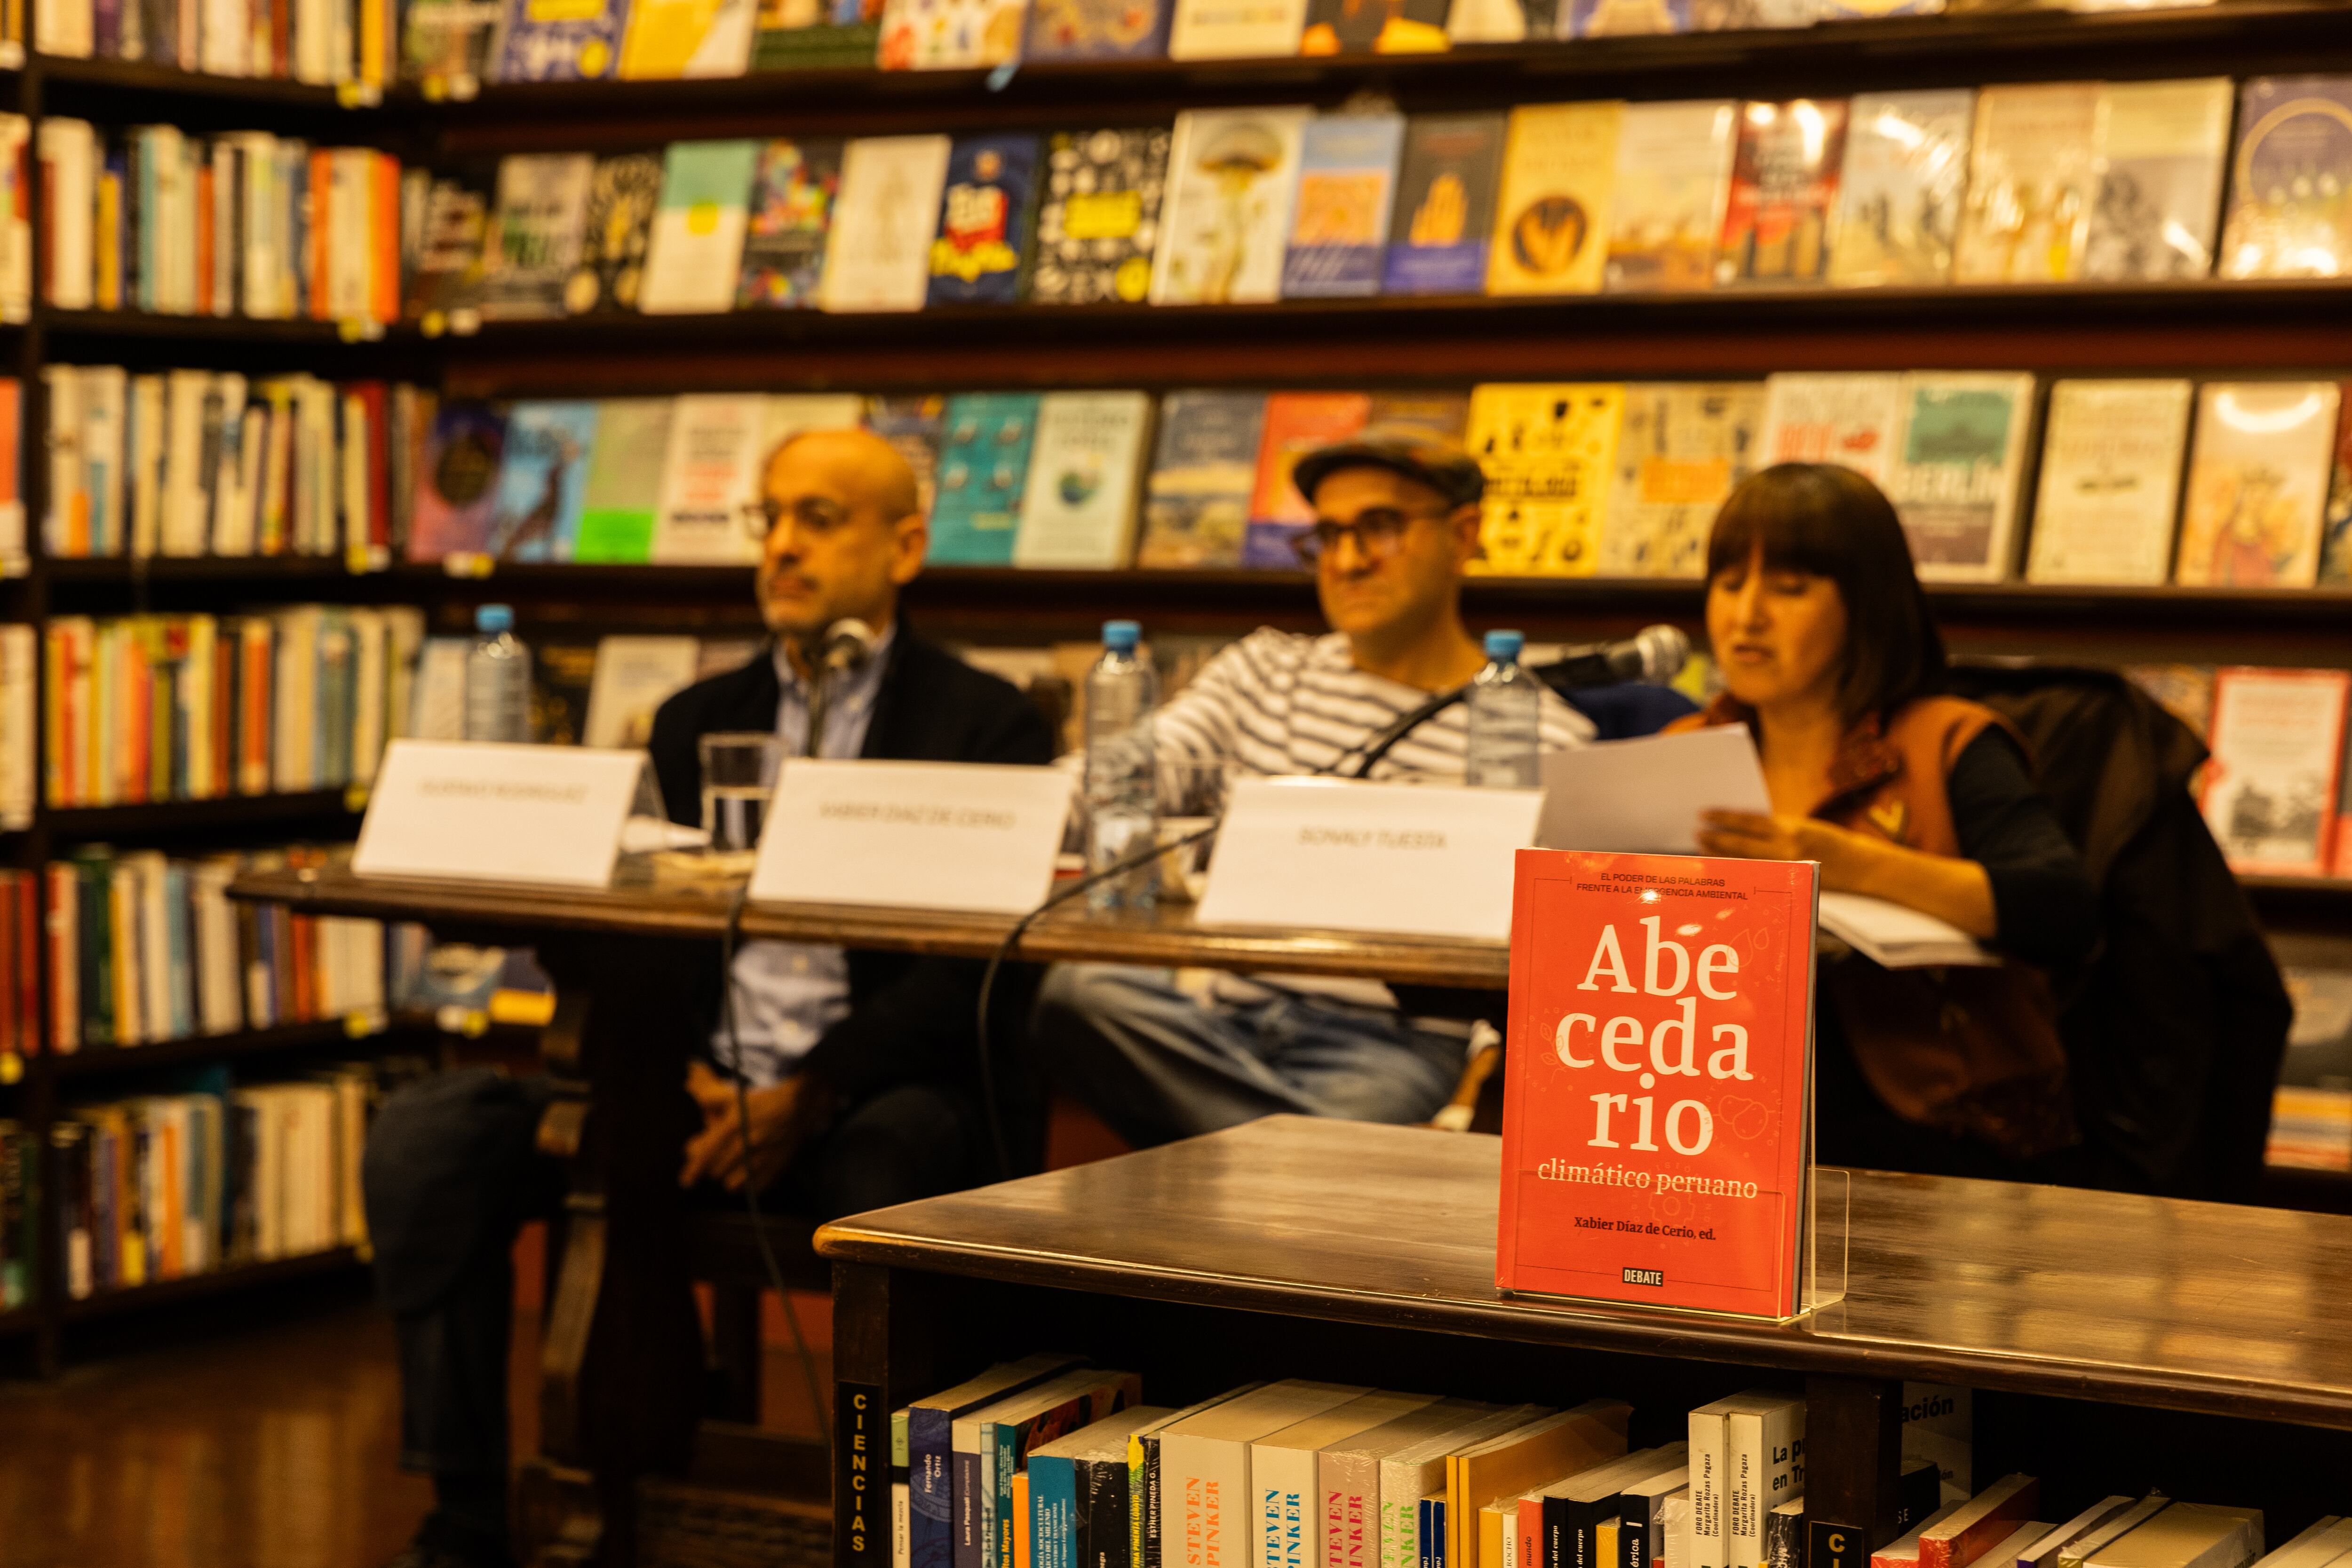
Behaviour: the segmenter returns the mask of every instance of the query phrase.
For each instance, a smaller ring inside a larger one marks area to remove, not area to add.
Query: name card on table
[[[1067,816],[1074,778],[1047,767],[791,758],[782,769],[761,836],[751,886],[751,897],[770,901],[833,903],[1013,915],[1026,914],[1047,895]]]
[[[1238,779],[1232,789],[1197,918],[1198,924],[1316,928],[1502,940],[1510,933],[1515,852],[1531,843],[1543,800],[1542,791],[1377,784],[1326,779]]]
[[[647,760],[641,751],[510,744],[403,739],[391,743],[373,791],[352,864],[359,874],[426,877],[600,888],[610,885],[623,829]]]

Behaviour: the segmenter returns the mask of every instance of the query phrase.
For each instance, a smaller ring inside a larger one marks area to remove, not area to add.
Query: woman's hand
[[[1697,840],[1704,853],[1731,857],[1780,860],[1812,860],[1821,863],[1823,887],[1833,890],[1846,890],[1875,843],[1863,835],[1811,817],[1714,810],[1702,813]]]
[[[1704,853],[1739,858],[1815,861],[1821,865],[1821,887],[1825,891],[1862,893],[1934,915],[1984,942],[1997,939],[1999,927],[1990,879],[1982,865],[1970,860],[1924,852],[1809,817],[1718,811],[1702,812],[1697,840]]]

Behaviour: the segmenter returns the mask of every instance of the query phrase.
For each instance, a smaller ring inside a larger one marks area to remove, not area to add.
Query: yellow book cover
[[[1595,1530],[1595,1568],[1620,1568],[1621,1519],[1612,1518],[1597,1523]]]
[[[616,74],[623,79],[666,79],[740,76],[747,69],[753,39],[754,0],[635,0],[629,12]]]
[[[1486,476],[1482,528],[1483,556],[1473,567],[1481,574],[1585,576],[1594,574],[1625,399],[1622,383],[1488,383],[1473,389],[1466,445]]]
[[[1602,285],[1622,103],[1613,101],[1520,106],[1510,114],[1486,287],[1492,295],[1539,295],[1597,292]]]
[[[97,176],[93,239],[96,257],[93,303],[98,309],[122,309],[121,260],[121,180],[110,171]]]
[[[1502,1521],[1495,1515],[1490,1550],[1487,1505],[1624,1455],[1631,1406],[1621,1400],[1599,1399],[1539,1418],[1447,1458],[1447,1562],[1464,1568],[1502,1568]]]

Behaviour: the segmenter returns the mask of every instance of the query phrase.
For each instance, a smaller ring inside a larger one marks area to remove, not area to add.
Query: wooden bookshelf
[[[97,840],[284,826],[289,832],[326,832],[346,838],[355,828],[362,797],[338,787],[331,789],[105,806],[47,809],[42,815],[43,824],[58,841]]]
[[[434,1027],[429,1014],[406,1014],[373,1021],[372,1026],[336,1019],[221,1034],[199,1035],[139,1045],[88,1048],[51,1056],[49,1070],[58,1080],[81,1083],[106,1077],[128,1075],[195,1063],[241,1061],[332,1049],[368,1050],[380,1035],[397,1030],[410,1034]]]
[[[237,1264],[223,1269],[138,1285],[97,1291],[89,1296],[64,1301],[57,1312],[59,1322],[75,1323],[131,1312],[173,1306],[211,1296],[353,1270],[364,1261],[363,1253],[348,1246],[266,1261]]]

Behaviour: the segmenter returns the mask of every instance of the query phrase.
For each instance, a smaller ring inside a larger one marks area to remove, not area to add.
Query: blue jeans
[[[1466,1042],[1460,1034],[1417,1027],[1396,1012],[1286,991],[1255,1002],[1197,1001],[1175,988],[1170,971],[1108,965],[1060,965],[1047,972],[1033,1020],[1032,1045],[1046,1082],[1083,1100],[1123,1137],[1140,1147],[1285,1113],[1393,1124],[1425,1122],[1448,1101],[1463,1068]]]

